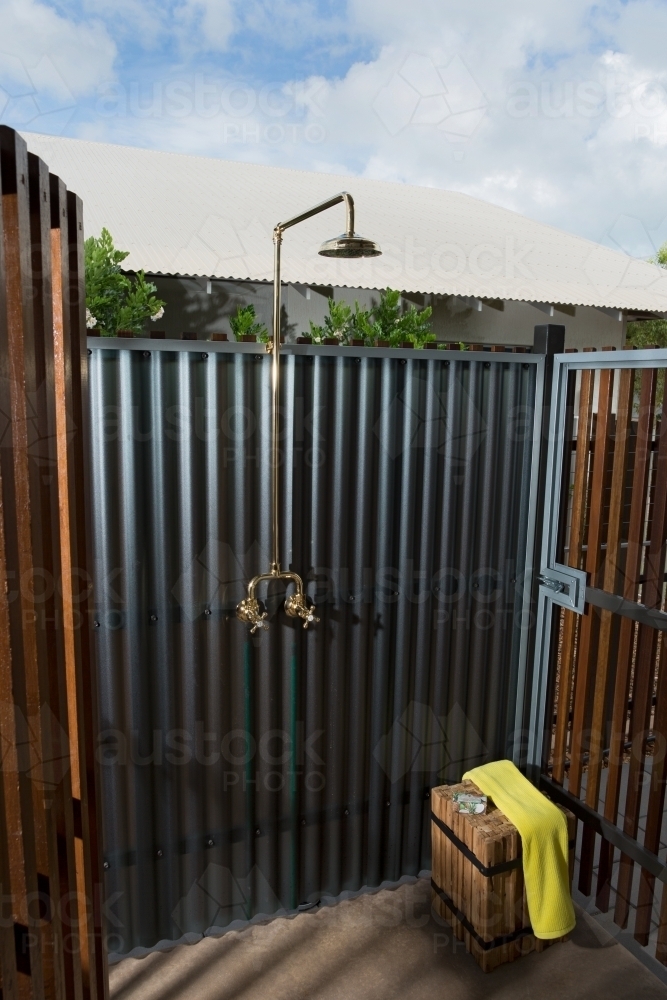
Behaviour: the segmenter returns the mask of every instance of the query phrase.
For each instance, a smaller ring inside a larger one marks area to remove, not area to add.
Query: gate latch
[[[552,579],[542,575],[538,577],[540,584],[557,593],[562,593],[567,589],[566,585],[561,581]]]
[[[538,576],[539,586],[547,591],[550,600],[579,614],[583,614],[585,605],[585,596],[587,579],[584,571],[565,566],[561,564],[555,564],[554,566],[542,568]]]

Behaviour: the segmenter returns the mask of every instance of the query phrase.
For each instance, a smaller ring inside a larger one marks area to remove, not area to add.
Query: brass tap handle
[[[319,623],[320,619],[314,615],[314,606],[309,606],[306,601],[305,596],[300,592],[296,592],[285,599],[285,611],[288,616],[293,617],[300,617],[303,621],[303,628],[307,629],[309,624]]]
[[[253,634],[260,629],[269,630],[269,625],[265,620],[268,616],[267,612],[262,612],[258,601],[254,598],[245,598],[236,606],[236,615],[239,620],[251,625],[250,633]]]

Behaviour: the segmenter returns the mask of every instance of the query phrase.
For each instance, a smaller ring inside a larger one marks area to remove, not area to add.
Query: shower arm
[[[273,231],[274,255],[274,279],[272,343],[266,347],[272,355],[272,412],[271,435],[271,493],[272,505],[271,562],[269,572],[255,576],[248,584],[247,595],[237,606],[236,613],[239,619],[251,625],[251,632],[268,628],[267,613],[262,611],[256,596],[256,588],[263,581],[271,582],[280,579],[295,585],[295,592],[285,600],[285,612],[292,617],[301,617],[304,628],[319,620],[314,614],[313,608],[307,605],[302,578],[292,571],[282,571],[280,567],[280,537],[279,532],[280,510],[279,455],[280,326],[281,322],[281,246],[284,231],[344,201],[346,208],[346,237],[354,236],[354,204],[352,196],[344,191],[335,196],[288,220],[277,224]]]

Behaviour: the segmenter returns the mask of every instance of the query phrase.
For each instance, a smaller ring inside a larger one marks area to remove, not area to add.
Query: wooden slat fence
[[[99,810],[94,749],[96,696],[89,635],[85,463],[85,385],[86,359],[82,204],[32,153],[18,134],[4,126],[0,128],[0,172],[2,203],[0,218],[0,558],[0,872],[2,911],[0,922],[0,985],[2,1000],[37,998],[102,1000],[108,991],[102,928],[103,894]]]
[[[547,770],[552,779],[663,861],[667,840],[665,796],[667,741],[667,632],[589,603],[582,617],[563,609],[560,615],[559,644],[552,668],[555,672],[552,737]],[[664,369],[604,369],[571,371],[570,398],[574,399],[573,437],[568,446],[572,464],[564,470],[570,483],[561,509],[563,549],[558,560],[586,572],[589,586],[651,609],[665,610],[665,572],[667,525],[667,421],[663,420]],[[583,825],[577,886],[584,895],[595,893],[597,906],[605,913],[613,906],[615,922],[622,928],[630,927],[639,943],[653,948],[658,959],[667,965],[667,893],[663,883],[612,846],[589,825]]]

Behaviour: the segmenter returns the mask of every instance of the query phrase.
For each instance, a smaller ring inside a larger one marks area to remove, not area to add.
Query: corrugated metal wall
[[[91,339],[90,378],[93,443],[98,648],[103,732],[101,739],[110,948],[114,953],[282,909],[429,868],[428,789],[489,758],[505,755],[513,728],[525,619],[523,576],[530,528],[529,495],[538,358],[512,355],[360,351],[295,348],[283,358],[283,561],[306,577],[322,621],[306,633],[278,608],[280,595],[270,596],[271,632],[253,638],[232,613],[249,577],[268,566],[270,358],[247,345],[213,345],[111,349]]]

